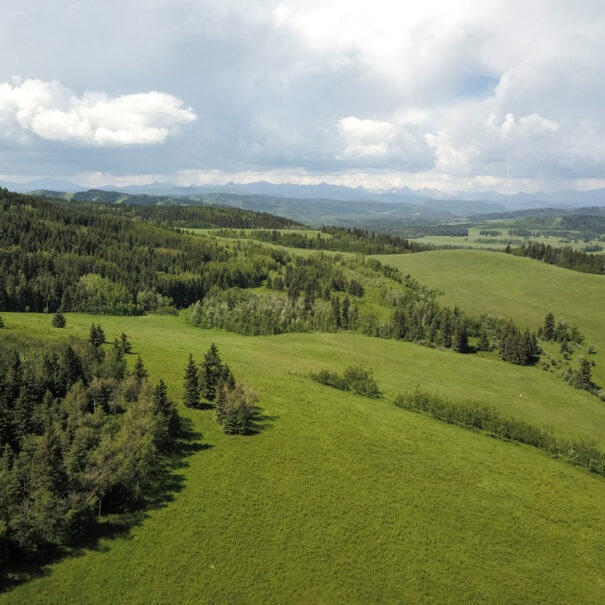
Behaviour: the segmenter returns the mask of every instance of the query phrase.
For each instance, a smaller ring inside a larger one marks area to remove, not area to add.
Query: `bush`
[[[60,312],[56,312],[58,313],[54,314],[51,322],[52,326],[57,328],[61,328],[65,327],[66,323],[66,321],[64,315]]]
[[[310,378],[321,384],[342,390],[351,391],[357,394],[372,398],[380,398],[381,394],[378,388],[371,369],[366,370],[359,366],[347,366],[342,376],[327,370],[321,370],[317,373],[311,373]]]

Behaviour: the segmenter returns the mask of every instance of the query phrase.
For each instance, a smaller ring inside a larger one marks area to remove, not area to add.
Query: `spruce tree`
[[[200,393],[199,374],[197,366],[194,361],[193,356],[190,352],[188,364],[186,368],[184,379],[184,397],[183,401],[185,406],[195,408],[199,407],[200,403]]]
[[[542,334],[543,339],[549,341],[553,339],[555,328],[555,319],[553,314],[549,312],[545,318],[543,327]]]
[[[131,344],[128,340],[126,333],[122,333],[120,339],[120,343],[124,354],[129,354],[132,352],[132,348]]]
[[[490,344],[486,329],[481,329],[477,345],[477,349],[480,351],[490,351]]]
[[[61,328],[65,327],[66,323],[66,321],[64,316],[60,311],[56,311],[58,312],[54,314],[51,322],[52,326],[57,328]]]
[[[452,339],[452,350],[460,353],[464,353],[468,351],[468,339],[466,326],[462,322],[455,330]]]
[[[203,396],[210,401],[214,401],[216,394],[216,388],[222,373],[222,364],[218,349],[213,342],[207,352],[201,365],[200,384]]]
[[[148,377],[148,373],[145,367],[142,359],[139,354],[133,370],[133,374],[138,381],[140,382]]]

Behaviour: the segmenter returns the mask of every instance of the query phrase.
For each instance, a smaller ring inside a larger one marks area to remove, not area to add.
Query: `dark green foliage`
[[[206,238],[187,235],[170,227],[191,218],[190,227],[200,215],[222,217],[220,223],[226,226],[253,226],[270,220],[270,216],[220,208],[181,208],[118,206],[57,202],[16,194],[0,188],[0,311],[72,311],[124,315],[134,315],[149,311],[164,312],[175,306],[184,307],[202,299],[214,284],[222,288],[259,286],[280,264],[278,252],[253,244],[243,247],[228,247]],[[275,221],[292,222],[272,216]]]
[[[95,325],[94,323],[90,326],[89,337],[89,342],[95,347],[100,347],[105,341],[105,334],[100,324]]]
[[[482,351],[490,351],[490,343],[488,335],[486,329],[481,329],[478,340],[477,345],[477,350]]]
[[[120,344],[123,354],[129,354],[132,352],[132,348],[131,344],[128,339],[127,335],[124,333],[122,333],[120,339]]]
[[[311,373],[310,377],[317,382],[337,389],[351,391],[357,394],[372,398],[380,398],[381,394],[375,380],[371,369],[367,370],[359,366],[348,366],[342,375],[324,370],[317,373]]]
[[[199,377],[200,378],[201,395],[210,401],[215,401],[217,386],[221,378],[224,374],[224,368],[222,364],[218,349],[214,343],[212,343],[205,355],[201,365]]]
[[[511,362],[518,365],[531,365],[536,363],[540,354],[540,350],[535,333],[528,332],[527,328],[523,334],[511,321],[500,328],[497,335],[498,343],[498,351],[500,356],[503,360]]]
[[[66,323],[66,321],[64,316],[59,310],[58,312],[54,314],[51,322],[52,326],[57,328],[61,328],[65,327]]]
[[[4,322],[1,316],[0,317],[0,329],[3,328],[4,328]]]
[[[348,252],[364,254],[388,254],[416,252],[431,250],[431,246],[388,234],[382,233],[369,233],[367,229],[355,228],[333,227],[322,227],[321,233],[314,237],[309,237],[299,230],[290,232],[279,232],[275,230],[259,230],[249,231],[229,229],[222,229],[216,233],[219,237],[247,238],[294,248]],[[353,287],[354,291],[357,286],[361,287],[360,294],[350,291],[349,293],[358,296],[363,296],[363,289],[358,282]],[[322,237],[322,233],[329,237]]]
[[[184,395],[183,402],[185,406],[195,408],[199,407],[200,403],[200,374],[197,366],[194,361],[193,355],[190,353],[187,367],[186,368],[184,378]]]
[[[138,381],[142,381],[148,377],[148,373],[146,369],[142,359],[140,355],[138,355],[137,360],[133,369],[133,374]]]
[[[570,384],[576,388],[586,390],[592,392],[597,392],[597,386],[592,382],[591,371],[592,364],[590,360],[582,357],[580,360],[580,367],[576,370],[569,369],[565,377]]]
[[[557,248],[552,246],[534,242],[530,242],[520,247],[513,249],[512,253],[520,256],[524,256],[539,260],[565,268],[588,273],[605,274],[605,256],[577,251],[570,247]]]
[[[99,360],[94,346],[79,342],[67,346],[43,351],[31,357],[16,346],[5,344],[0,352],[0,364],[5,370],[0,376],[0,528],[0,559],[9,557],[11,561],[35,558],[49,547],[73,543],[89,530],[101,513],[127,510],[141,502],[159,467],[159,450],[170,447],[178,433],[179,421],[173,404],[169,401],[162,381],[154,391],[143,377],[140,382],[134,376],[119,380],[107,378],[109,360]]]
[[[553,314],[549,312],[545,317],[544,324],[542,330],[542,335],[543,339],[549,341],[553,339],[555,326],[555,319]]]
[[[417,391],[397,396],[394,401],[395,406],[409,410],[425,413],[437,419],[466,428],[484,431],[491,436],[501,439],[515,441],[536,447],[566,459],[573,464],[584,467],[590,471],[605,476],[605,455],[594,442],[588,442],[560,439],[554,436],[550,430],[533,426],[523,421],[503,416],[496,408],[481,405],[474,402],[455,402],[423,392]]]

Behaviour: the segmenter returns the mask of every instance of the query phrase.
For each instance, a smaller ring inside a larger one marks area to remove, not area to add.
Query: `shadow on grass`
[[[131,529],[142,524],[147,517],[150,510],[159,510],[174,500],[176,495],[185,488],[185,475],[178,472],[190,465],[189,458],[197,453],[212,447],[212,445],[202,443],[202,434],[192,430],[192,422],[186,418],[181,418],[182,433],[175,446],[165,457],[164,463],[158,472],[152,488],[145,494],[144,499],[140,504],[128,511],[105,515],[101,521],[91,526],[83,537],[70,547],[50,546],[33,561],[15,561],[9,559],[0,566],[0,594],[7,592],[33,579],[48,576],[51,571],[50,566],[64,558],[85,556],[86,551],[106,552],[110,549],[106,541],[115,538],[128,538]],[[0,552],[0,562],[5,554]]]
[[[261,432],[269,429],[273,427],[275,421],[279,419],[279,416],[274,416],[263,414],[263,409],[259,406],[254,406],[254,412],[250,426],[248,430],[245,434],[250,436],[259,434]]]

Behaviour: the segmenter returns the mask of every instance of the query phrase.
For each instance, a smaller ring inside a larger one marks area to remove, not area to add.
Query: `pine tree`
[[[342,316],[342,324],[344,329],[350,329],[350,302],[348,297],[345,297],[342,304],[341,314]]]
[[[222,373],[222,364],[218,349],[213,342],[207,352],[201,365],[200,383],[202,394],[208,401],[214,401],[216,394],[216,388]]]
[[[593,385],[591,375],[591,363],[587,358],[582,358],[580,362],[580,369],[578,375],[578,379],[576,385],[576,387],[581,389],[590,390]]]
[[[131,344],[128,340],[126,333],[122,333],[120,339],[120,343],[124,354],[129,354],[132,352],[132,348]]]
[[[100,325],[96,325],[92,323],[89,332],[89,341],[94,347],[98,347],[102,345],[105,341],[105,334],[103,330]]]
[[[185,406],[195,408],[199,407],[200,403],[200,394],[199,373],[192,354],[190,353],[188,364],[186,368],[184,379],[184,397],[183,401]]]
[[[59,311],[56,312],[53,316],[51,323],[53,327],[60,328],[64,328],[66,324],[66,321],[64,315]]]
[[[542,334],[543,339],[549,341],[553,339],[555,328],[555,319],[553,314],[549,312],[545,318],[543,327]]]
[[[477,345],[477,349],[480,351],[490,351],[490,344],[486,329],[481,329]]]
[[[336,328],[339,329],[341,328],[341,322],[340,303],[338,297],[333,297],[331,301],[333,318]]]
[[[457,326],[454,332],[452,340],[452,350],[460,353],[464,353],[468,351],[468,339],[466,326],[462,323],[458,326]]]
[[[145,367],[142,359],[139,354],[133,370],[133,374],[138,381],[140,382],[148,377],[148,373]]]

